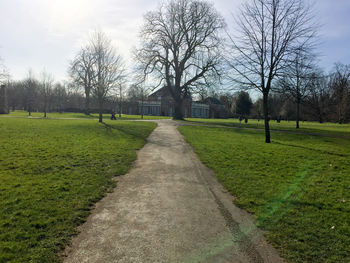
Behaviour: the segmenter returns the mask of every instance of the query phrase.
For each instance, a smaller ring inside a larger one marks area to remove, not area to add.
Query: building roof
[[[151,94],[150,93],[149,97],[153,97],[157,96],[158,98],[158,96],[163,97],[169,96],[171,97],[170,91],[168,86],[163,86],[163,87],[157,90]],[[189,97],[191,99],[192,99],[190,94]]]
[[[207,97],[207,98],[203,100],[203,102],[209,104],[213,104],[222,105],[221,101],[218,99],[214,97]]]

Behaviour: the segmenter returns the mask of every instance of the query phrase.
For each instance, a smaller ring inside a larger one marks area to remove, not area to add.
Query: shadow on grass
[[[270,132],[281,133],[286,133],[302,135],[337,138],[350,139],[349,132],[344,131],[328,130],[319,129],[311,128],[304,128],[296,129],[292,127],[287,127],[285,126],[277,127],[273,123],[270,127]],[[264,131],[264,123],[258,124],[226,122],[218,122],[212,121],[208,122],[200,121],[184,120],[182,121],[184,125],[205,126],[210,127],[210,126],[219,128],[222,127],[239,129],[254,130],[259,130]]]
[[[126,135],[138,138],[144,140],[149,136],[145,137],[145,135],[144,130],[140,127],[134,127],[138,125],[134,123],[133,124],[134,128],[129,125],[113,125],[102,122],[102,126],[103,124],[106,130],[106,133],[110,135],[112,132],[112,130],[116,130]]]
[[[342,157],[346,157],[349,155],[343,154],[342,154],[326,151],[312,148],[304,146],[299,145],[295,145],[286,143],[276,142],[278,141],[273,141],[273,143],[284,146],[292,147],[297,148],[303,149],[307,150],[312,151],[323,154],[332,155]]]

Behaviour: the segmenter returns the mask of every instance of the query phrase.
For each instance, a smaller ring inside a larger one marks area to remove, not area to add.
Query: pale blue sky
[[[0,34],[0,54],[14,79],[25,78],[29,67],[38,73],[44,69],[53,74],[58,81],[66,78],[68,63],[93,30],[99,28],[106,32],[113,40],[118,49],[126,58],[130,57],[130,50],[138,41],[137,35],[142,21],[142,17],[145,12],[156,8],[159,0],[129,0],[125,1],[119,0],[0,0],[1,15]],[[321,53],[320,64],[327,72],[335,62],[350,64],[350,0],[315,0],[314,5],[317,21],[323,26],[320,32],[322,42],[317,51]],[[235,13],[240,4],[243,0],[217,0],[213,3],[226,19],[231,20],[231,13]]]

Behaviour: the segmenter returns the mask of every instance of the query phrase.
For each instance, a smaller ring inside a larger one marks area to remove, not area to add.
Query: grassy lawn
[[[47,113],[47,117],[50,118],[65,118],[92,119],[98,119],[98,114],[94,113],[87,115],[83,113],[75,113],[65,112],[61,113],[55,112],[51,112],[53,113]],[[141,115],[131,115],[123,114],[121,118],[120,119],[118,114],[116,114],[116,118],[120,120],[128,120],[141,119]],[[28,112],[24,111],[13,111],[8,115],[4,115],[2,116],[19,117],[28,117]],[[169,119],[172,117],[164,116],[152,116],[144,115],[144,119],[148,120],[165,119]],[[34,117],[38,117],[42,118],[45,114],[41,112],[32,112],[31,116]],[[110,120],[111,114],[103,114],[104,121],[105,120]]]
[[[281,123],[277,123],[276,121],[272,120],[270,123],[270,128],[277,130],[285,130],[302,132],[309,133],[318,133],[327,135],[330,134],[342,136],[350,136],[350,124],[323,123],[321,124],[317,122],[300,122],[300,129],[295,129],[295,121],[281,121]],[[244,128],[253,128],[264,129],[264,120],[259,120],[249,119],[246,125],[243,120],[240,124],[239,119],[207,119],[189,118],[185,119],[190,123],[199,123],[213,125],[218,125],[231,127]]]
[[[23,119],[19,118],[0,118],[0,262],[55,262],[59,261],[58,254],[76,231],[76,227],[84,222],[93,204],[114,186],[112,178],[127,172],[136,157],[136,150],[141,148],[145,144],[145,139],[155,127],[155,123],[137,122],[121,122],[106,121],[104,125],[86,120]]]
[[[281,256],[286,258],[288,262],[315,262],[350,263],[350,139],[272,132],[272,144],[264,144],[264,131],[256,130],[218,128],[191,126],[184,126],[179,129],[198,154],[203,163],[215,171],[221,183],[236,197],[235,203],[239,206],[254,214],[258,226],[264,230],[267,238],[279,251]],[[332,133],[335,126],[327,127],[323,126],[322,130]],[[308,124],[313,130],[312,124]]]

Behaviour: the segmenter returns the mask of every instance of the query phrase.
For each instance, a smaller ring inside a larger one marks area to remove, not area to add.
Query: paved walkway
[[[272,247],[265,242],[259,230],[255,228],[249,215],[233,205],[232,198],[216,180],[215,175],[201,163],[196,155],[177,130],[177,123],[170,120],[159,120],[158,126],[150,136],[144,148],[138,152],[138,158],[134,166],[128,174],[118,178],[118,183],[113,193],[108,194],[104,199],[97,203],[96,207],[86,222],[81,228],[81,232],[73,241],[72,246],[65,251],[67,256],[64,261],[72,263],[94,262],[98,263],[117,262],[143,263],[148,262],[236,262],[283,262]]]

